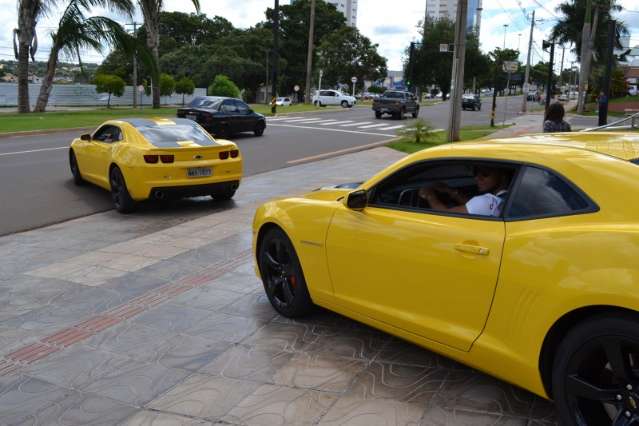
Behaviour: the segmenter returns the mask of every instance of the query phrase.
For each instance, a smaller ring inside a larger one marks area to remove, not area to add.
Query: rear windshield
[[[386,92],[384,95],[384,97],[389,98],[402,98],[404,97],[403,93],[399,92]]]
[[[176,148],[182,146],[177,142],[193,142],[201,146],[213,146],[218,144],[202,129],[197,124],[183,123],[172,125],[142,126],[137,128],[147,140],[154,146],[162,148]]]
[[[630,159],[631,162],[637,165],[639,165],[639,158],[631,160]]]

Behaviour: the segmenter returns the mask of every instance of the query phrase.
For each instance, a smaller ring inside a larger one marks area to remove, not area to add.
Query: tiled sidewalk
[[[325,184],[362,180],[402,155],[383,148],[258,175],[245,180],[234,202],[212,205],[215,213],[179,224],[176,219],[148,213],[126,216],[110,212],[0,239],[0,376],[0,425],[21,425],[156,425],[243,424],[268,425],[347,425],[544,425],[554,423],[554,407],[539,398],[383,333],[323,310],[307,320],[292,321],[278,316],[270,306],[253,271],[250,250],[250,224],[256,204],[279,195],[301,193]]]

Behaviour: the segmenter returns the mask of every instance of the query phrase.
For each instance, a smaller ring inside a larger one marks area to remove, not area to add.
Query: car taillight
[[[230,153],[230,157],[233,158],[237,158],[239,155],[239,150],[231,150]]]
[[[225,160],[229,158],[229,151],[222,151],[220,152],[219,153],[219,157],[221,160]]]
[[[158,163],[159,157],[158,155],[144,155],[144,159],[146,163],[153,164],[154,164]]]
[[[164,163],[173,163],[174,161],[174,155],[160,155],[161,162]]]

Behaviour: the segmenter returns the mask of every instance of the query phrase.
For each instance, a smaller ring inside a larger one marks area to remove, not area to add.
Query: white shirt
[[[469,214],[477,215],[498,217],[501,213],[501,211],[504,200],[498,196],[490,193],[486,193],[472,198],[467,202],[465,206]]]

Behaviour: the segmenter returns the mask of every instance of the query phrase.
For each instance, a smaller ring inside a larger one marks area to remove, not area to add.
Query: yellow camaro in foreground
[[[302,196],[273,201],[260,206],[254,218],[254,249],[259,273],[273,307],[284,316],[295,317],[309,313],[316,304],[378,328],[482,370],[556,402],[563,425],[639,425],[639,164],[639,135],[613,133],[583,134],[535,135],[516,139],[443,145],[408,156],[363,183],[326,188]]]
[[[135,119],[108,120],[92,134],[85,134],[71,143],[69,154],[70,167],[75,183],[80,184],[87,181],[111,191],[113,202],[118,211],[125,213],[134,210],[135,202],[151,198],[161,199],[173,197],[211,195],[214,199],[225,200],[232,198],[239,185],[242,174],[242,159],[237,146],[233,142],[214,139],[194,121],[183,119]]]

